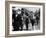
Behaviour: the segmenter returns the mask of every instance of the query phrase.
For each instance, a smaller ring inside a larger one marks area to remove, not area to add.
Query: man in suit
[[[14,20],[13,24],[12,22],[13,26],[12,24],[13,28],[13,31],[17,31],[17,22],[16,11],[14,10],[12,10],[13,14],[12,15],[12,20]]]
[[[12,10],[13,14],[12,15],[12,20],[14,20],[13,24],[12,22],[13,26],[13,31],[18,31],[19,29],[20,23],[19,22],[21,17],[19,16],[21,15],[17,15],[19,14],[15,11],[17,10]]]

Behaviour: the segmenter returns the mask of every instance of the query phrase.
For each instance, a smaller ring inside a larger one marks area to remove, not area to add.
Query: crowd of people
[[[25,23],[26,29],[24,30],[28,30],[29,23],[33,24],[32,25],[32,28],[36,22],[37,24],[38,25],[40,18],[40,8],[37,13],[37,9],[34,14],[33,11],[28,11],[27,9],[23,8],[15,10],[14,11],[14,7],[13,6],[12,13],[12,21],[13,31],[22,31],[23,30],[23,26]],[[20,30],[20,28],[21,28],[21,29]]]

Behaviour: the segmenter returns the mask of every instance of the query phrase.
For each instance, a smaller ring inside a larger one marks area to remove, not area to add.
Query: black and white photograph
[[[12,7],[12,27],[13,27],[12,31],[27,31],[36,30],[40,30],[40,8],[34,7]]]
[[[5,16],[5,34],[6,32],[5,36],[8,37],[13,37],[26,36],[30,36],[43,35],[45,34],[45,4],[43,3],[29,2],[21,2],[17,1],[19,2],[15,1],[9,1],[5,3],[6,7],[5,8],[5,13],[6,11]]]
[[[9,34],[27,34],[27,33],[29,34],[32,33],[30,34],[37,33],[35,34],[39,33],[43,33],[43,20],[42,22],[43,18],[43,6],[42,5],[38,5],[26,4],[9,4],[10,8],[9,6]]]

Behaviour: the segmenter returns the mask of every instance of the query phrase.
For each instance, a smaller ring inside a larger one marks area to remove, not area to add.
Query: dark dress
[[[32,26],[34,26],[35,20],[34,19],[30,19]]]
[[[40,17],[36,16],[37,26],[38,24],[39,18]]]
[[[28,30],[28,25],[29,21],[27,17],[25,21],[26,26],[26,30]]]
[[[21,16],[21,15],[20,13],[17,17],[18,21],[17,19],[18,23],[18,27],[21,27],[20,31],[21,29],[22,31],[23,26]]]

